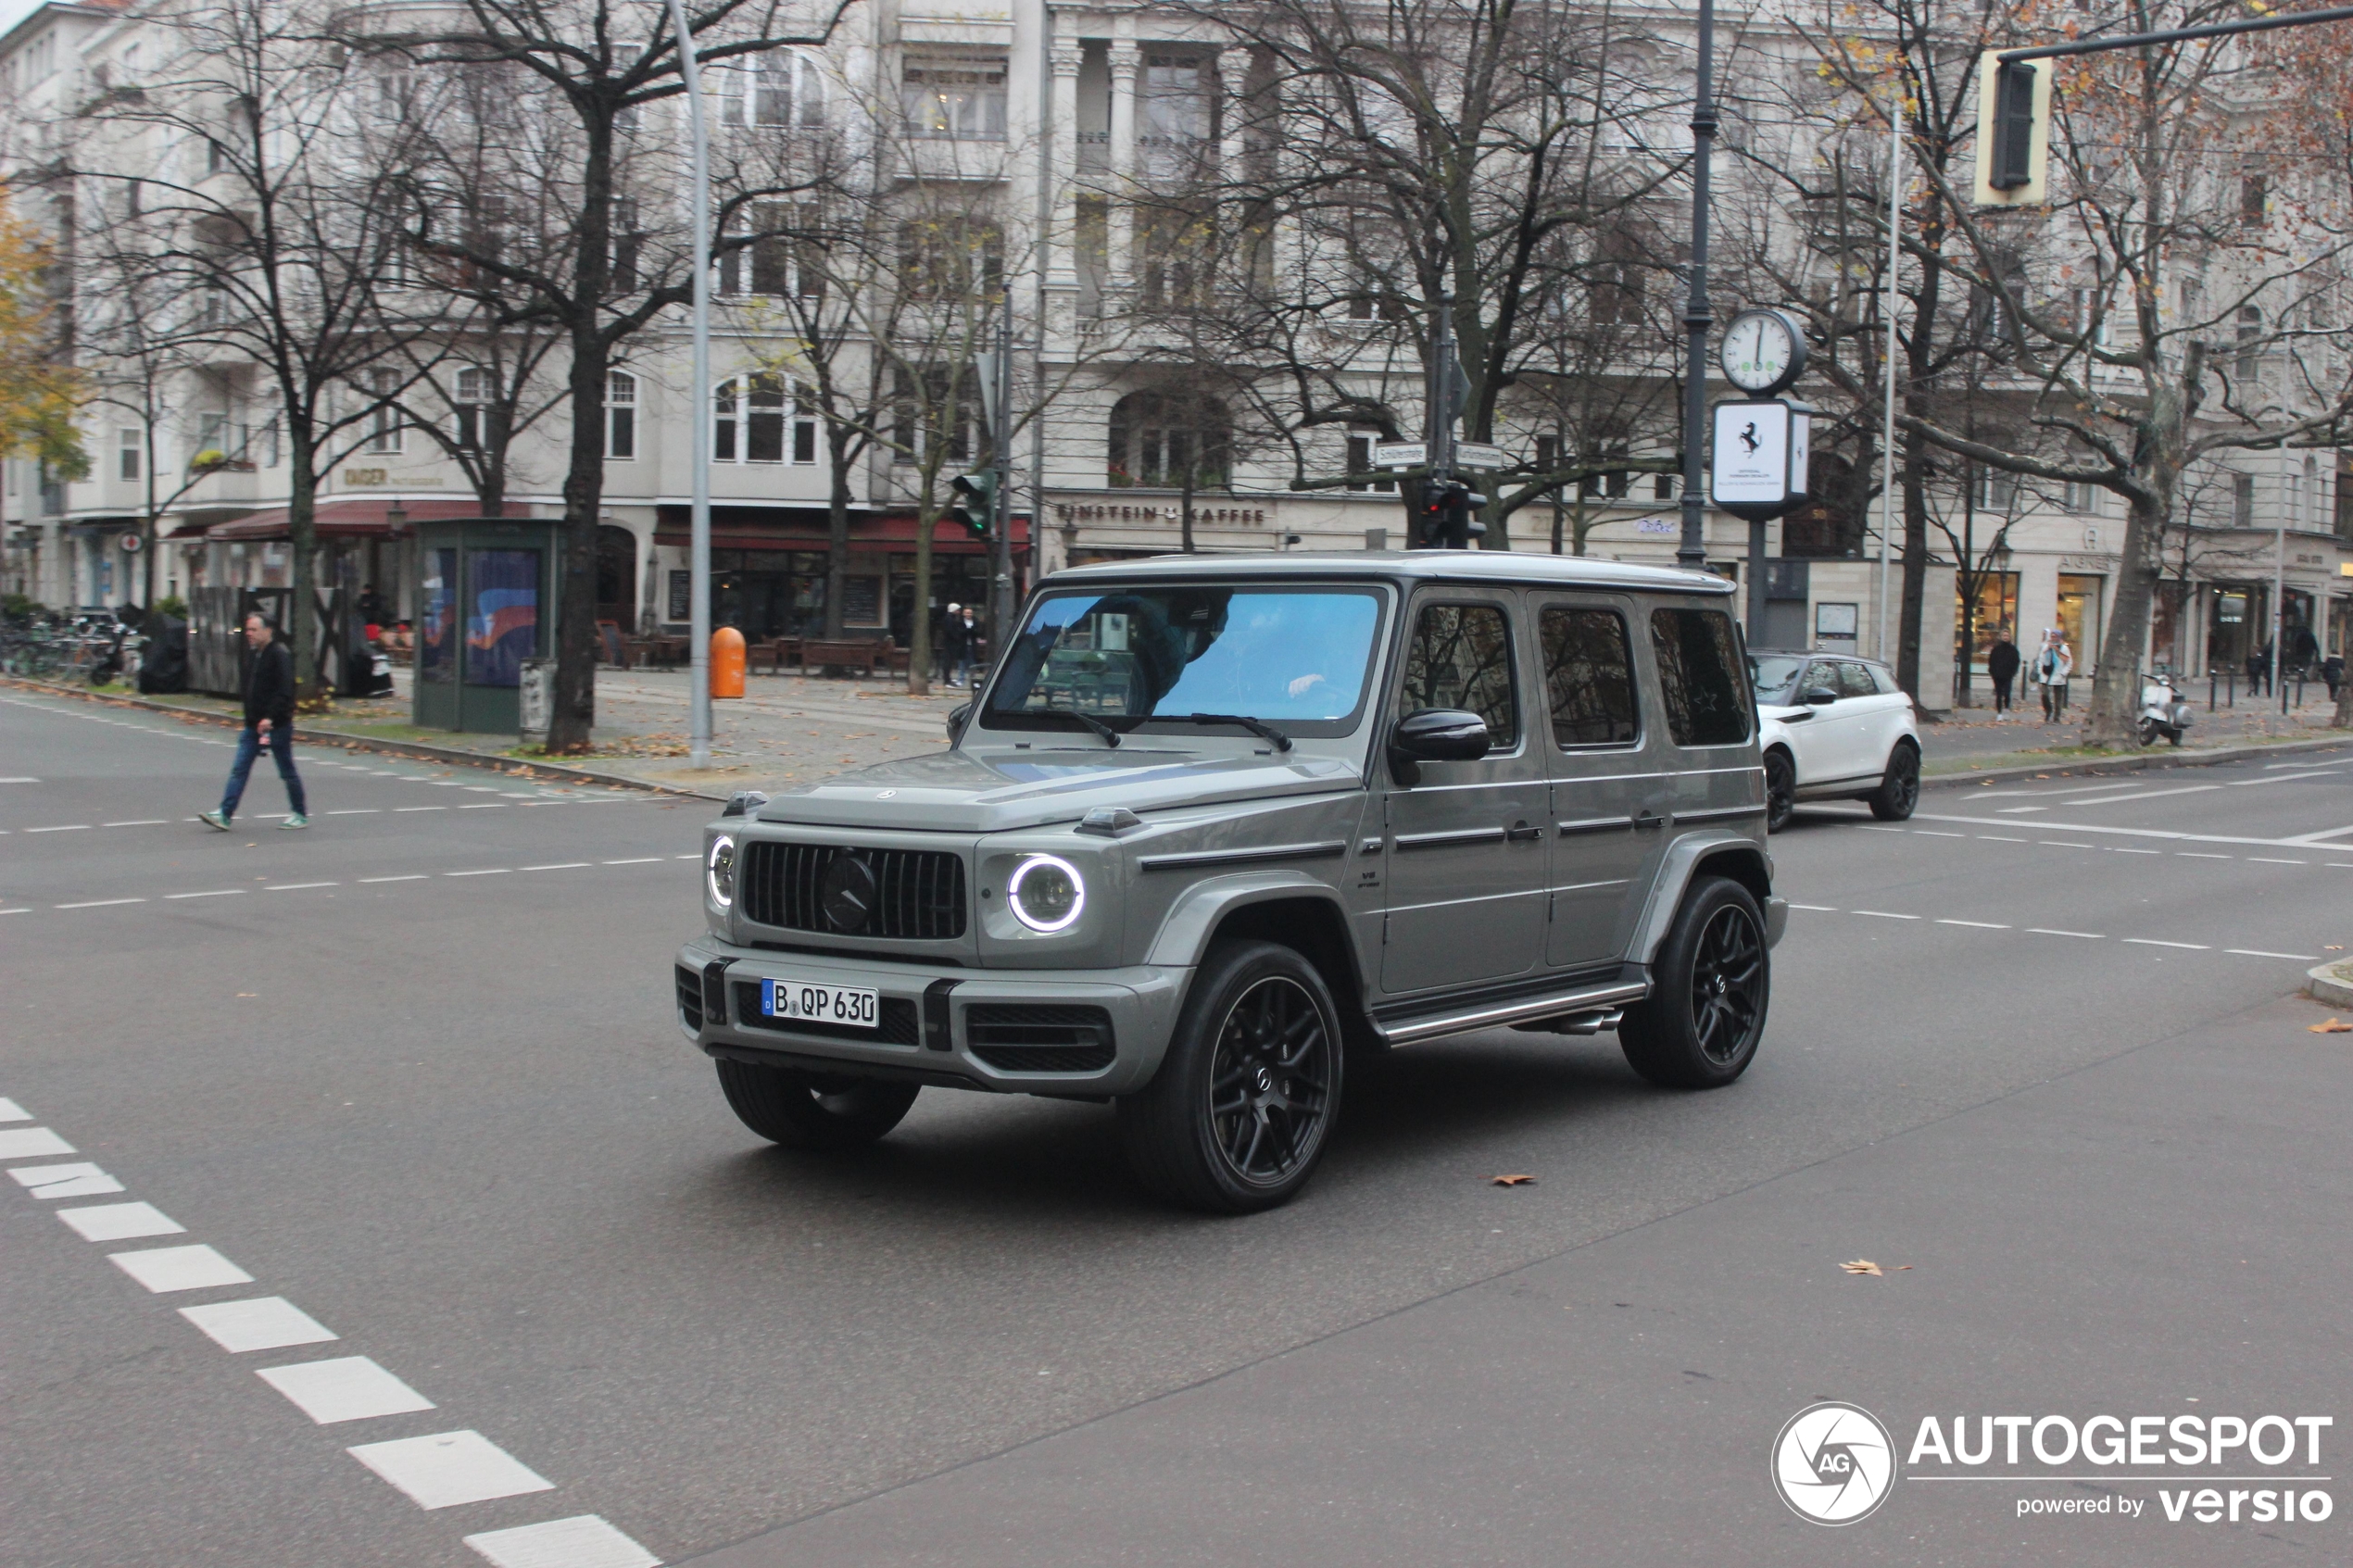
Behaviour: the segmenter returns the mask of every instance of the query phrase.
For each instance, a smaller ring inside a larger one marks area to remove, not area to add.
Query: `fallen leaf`
[[[1491,1185],[1502,1186],[1514,1186],[1535,1184],[1537,1178],[1532,1175],[1513,1173],[1497,1175],[1491,1178]]]
[[[2333,1017],[2323,1022],[2309,1026],[2309,1032],[2323,1034],[2353,1033],[2353,1023],[2344,1022]]]
[[[2324,951],[2340,951],[2345,950],[2343,945],[2330,945],[2324,947]]]
[[[1884,1273],[1878,1264],[1869,1260],[1854,1260],[1841,1265],[1843,1271],[1850,1274],[1860,1275],[1881,1276]]]

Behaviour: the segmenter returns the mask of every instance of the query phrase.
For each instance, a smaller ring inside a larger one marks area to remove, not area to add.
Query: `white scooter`
[[[2145,679],[2141,696],[2141,708],[2138,722],[2138,736],[2142,746],[2152,746],[2161,734],[2171,746],[2180,746],[2192,719],[2192,708],[2174,685],[2170,674],[2158,673]]]

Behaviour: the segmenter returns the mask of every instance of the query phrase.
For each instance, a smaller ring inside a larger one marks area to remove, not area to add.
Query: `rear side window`
[[[1466,710],[1479,715],[1487,723],[1491,747],[1508,747],[1516,743],[1516,709],[1513,688],[1509,628],[1503,610],[1494,605],[1429,604],[1421,608],[1408,653],[1400,711],[1406,714],[1430,709]]]
[[[1730,617],[1718,609],[1657,608],[1651,615],[1651,635],[1660,678],[1662,701],[1674,744],[1686,747],[1739,744],[1749,737],[1750,704],[1744,683],[1740,680],[1737,644]]]
[[[1611,610],[1554,606],[1541,610],[1540,633],[1554,743],[1562,748],[1629,744],[1637,738],[1637,711],[1634,696],[1629,640],[1623,618]]]
[[[1877,696],[1880,692],[1868,667],[1857,662],[1842,662],[1839,668],[1841,679],[1841,695],[1847,697]]]

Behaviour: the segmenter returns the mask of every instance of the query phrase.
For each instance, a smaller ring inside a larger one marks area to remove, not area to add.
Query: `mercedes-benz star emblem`
[[[871,865],[865,859],[849,855],[836,856],[823,874],[820,889],[822,907],[829,923],[839,932],[855,932],[864,928],[875,900],[876,880]]]

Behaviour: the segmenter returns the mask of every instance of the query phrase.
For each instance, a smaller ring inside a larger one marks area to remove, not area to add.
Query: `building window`
[[[605,404],[606,434],[605,456],[610,460],[632,460],[635,458],[638,384],[635,375],[623,371],[609,372]]]
[[[405,420],[393,400],[398,392],[398,379],[396,371],[387,369],[371,371],[363,395],[375,400],[364,420],[367,434],[366,450],[370,455],[397,455],[404,450]]]
[[[144,470],[144,433],[138,427],[123,427],[117,430],[118,479],[127,481],[137,481],[142,477]]]
[[[495,382],[490,372],[477,366],[459,369],[455,381],[453,406],[456,445],[460,451],[478,451],[484,447],[488,407],[496,402]]]
[[[2010,471],[1988,466],[1981,469],[1978,504],[1981,510],[2007,515],[2011,512],[2019,498],[2017,476]]]
[[[1003,272],[1003,242],[1000,231],[991,223],[958,218],[941,220],[918,220],[901,224],[899,236],[900,273],[906,298],[915,300],[968,300],[995,296],[1000,290]]]
[[[2232,526],[2240,529],[2248,529],[2254,527],[2255,494],[2255,480],[2252,474],[2239,473],[2232,475]]]
[[[956,140],[1002,140],[1006,133],[1006,59],[1002,56],[918,56],[908,59],[902,68],[902,107],[910,132],[919,137]]]
[[[280,463],[280,433],[278,420],[273,418],[258,432],[260,467],[273,469]]]
[[[2243,225],[2260,226],[2265,220],[2268,204],[2268,189],[2266,176],[2259,171],[2243,175],[2240,184],[2240,216]]]
[[[813,128],[824,123],[824,87],[814,59],[793,51],[777,49],[718,69],[722,124],[751,127]]]
[[[1145,55],[1140,84],[1139,138],[1145,146],[1184,147],[1207,140],[1210,130],[1210,105],[1204,79],[1205,56],[1193,53],[1154,53]]]
[[[2065,505],[2070,512],[2085,515],[2099,515],[2102,509],[2101,501],[2103,491],[2099,486],[2086,482],[2068,482],[2065,487]]]
[[[923,368],[920,383],[902,368],[894,373],[892,462],[904,465],[920,463],[926,457],[935,435],[946,438],[945,461],[963,466],[986,449],[986,436],[980,426],[982,408],[975,369],[968,365],[961,370],[951,393],[950,367],[936,365]]]
[[[824,271],[814,232],[814,209],[771,202],[752,207],[746,227],[736,229],[738,238],[750,234],[751,240],[718,258],[719,294],[729,296],[758,295],[823,298],[824,291]]]
[[[713,461],[729,462],[808,464],[816,461],[815,417],[799,412],[794,392],[782,378],[769,372],[734,377],[720,383],[715,394]]]
[[[1108,475],[1112,487],[1222,489],[1229,485],[1231,435],[1227,407],[1219,399],[1196,394],[1149,391],[1129,394],[1115,405],[1110,418]]]
[[[1347,436],[1347,471],[1353,474],[1369,474],[1374,468],[1372,448],[1379,438],[1374,434]],[[1349,491],[1357,493],[1371,492],[1392,494],[1396,492],[1396,482],[1390,478],[1353,480],[1346,485]]]

